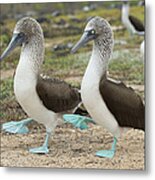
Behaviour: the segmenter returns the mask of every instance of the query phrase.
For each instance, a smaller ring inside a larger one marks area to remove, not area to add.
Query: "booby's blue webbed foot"
[[[50,151],[49,150],[47,146],[39,146],[41,147],[31,148],[30,147],[29,152],[33,153],[34,154],[46,154]]]
[[[115,154],[115,151],[111,150],[101,150],[96,152],[96,156],[109,158],[113,158]]]
[[[48,145],[49,138],[51,133],[47,132],[46,133],[46,137],[44,142],[42,146],[34,148],[30,148],[29,151],[30,152],[34,154],[47,154],[49,152]]]
[[[74,127],[82,129],[88,129],[88,123],[92,123],[95,124],[95,122],[90,118],[84,116],[73,114],[67,114],[63,115],[64,120],[66,123],[70,123],[73,124]]]
[[[30,118],[28,118],[17,122],[13,121],[5,123],[2,125],[2,130],[5,130],[3,131],[11,133],[16,134],[27,134],[29,131],[28,127],[26,125],[32,121],[32,119]]]
[[[117,139],[114,137],[113,143],[111,149],[109,150],[101,150],[96,152],[96,156],[109,158],[113,158],[115,154],[116,148]]]

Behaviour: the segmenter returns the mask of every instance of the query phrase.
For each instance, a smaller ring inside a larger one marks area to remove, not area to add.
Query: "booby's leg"
[[[17,122],[13,121],[5,123],[2,125],[2,130],[5,130],[3,131],[11,133],[16,134],[25,134],[29,132],[29,130],[27,126],[25,126],[33,120],[30,118],[28,118]]]
[[[111,149],[109,150],[101,150],[96,152],[96,156],[109,158],[113,158],[115,154],[117,140],[114,136],[114,138],[113,143]]]
[[[46,132],[46,137],[44,142],[42,146],[34,148],[29,149],[29,152],[36,154],[47,154],[49,151],[48,146],[49,138],[51,134],[51,132]]]
[[[74,127],[82,129],[88,129],[88,125],[86,124],[91,123],[95,123],[92,119],[87,117],[74,114],[66,114],[62,116],[64,117],[63,118],[65,122],[73,124]]]

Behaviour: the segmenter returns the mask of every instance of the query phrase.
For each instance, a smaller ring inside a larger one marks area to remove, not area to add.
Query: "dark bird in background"
[[[131,35],[137,34],[138,35],[144,35],[145,31],[144,25],[143,24],[138,18],[133,16],[129,14],[130,6],[128,0],[124,0],[126,1],[123,1],[122,10],[122,22],[127,29]]]

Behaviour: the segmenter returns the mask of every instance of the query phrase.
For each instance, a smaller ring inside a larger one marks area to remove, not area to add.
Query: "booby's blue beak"
[[[82,47],[90,41],[95,39],[97,36],[97,35],[94,29],[92,29],[88,31],[84,31],[84,32],[80,39],[75,45],[72,49],[71,52],[71,53],[75,53],[78,49]]]
[[[14,33],[12,38],[8,46],[1,56],[0,57],[0,61],[4,59],[4,58],[10,54],[10,52],[14,50],[17,46],[21,46],[25,38],[25,35],[22,33]]]

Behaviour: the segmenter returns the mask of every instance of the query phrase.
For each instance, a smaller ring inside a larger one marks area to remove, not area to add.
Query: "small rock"
[[[63,19],[61,19],[55,24],[60,25],[65,25],[66,23],[67,22]]]
[[[51,21],[45,17],[40,17],[36,19],[39,23],[45,23],[43,22],[49,23]]]

